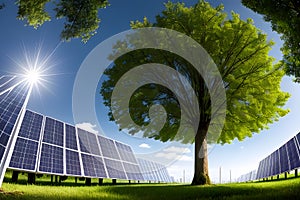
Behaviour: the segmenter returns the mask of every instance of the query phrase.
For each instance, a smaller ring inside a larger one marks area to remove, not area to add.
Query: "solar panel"
[[[36,163],[38,148],[38,142],[31,140],[21,138],[17,138],[17,139],[12,156],[10,162],[9,167],[11,168],[33,171],[35,171],[36,167]]]
[[[119,154],[120,154],[121,160],[137,164],[137,162],[132,150],[130,146],[124,144],[116,141],[116,143],[115,141]]]
[[[102,178],[106,178],[107,177],[103,162],[102,158],[97,156],[94,156],[82,153],[83,154],[81,154],[84,171],[84,175],[88,177]]]
[[[295,137],[295,138],[297,142],[296,141],[298,149],[300,152],[300,131]]]
[[[144,180],[143,176],[142,175],[140,170],[139,165],[135,164],[132,164],[124,162],[123,163],[127,176],[128,180]]]
[[[265,167],[266,169],[266,159],[263,159],[262,162],[262,171],[261,178],[265,178],[265,174],[266,170]]]
[[[87,131],[83,130],[79,128],[77,128],[78,135],[80,147],[80,150],[83,152],[96,155],[101,155],[100,152],[98,144],[96,135]]]
[[[279,149],[280,157],[280,161],[281,171],[280,173],[286,172],[290,170],[289,164],[289,160],[288,158],[286,144],[282,146]]]
[[[66,174],[69,175],[73,175],[77,176],[82,175],[81,170],[79,157],[79,153],[78,152],[66,149]]]
[[[275,156],[274,151],[270,156],[270,176],[271,176],[275,175],[274,171],[275,171],[274,167],[275,169],[274,156]]]
[[[109,179],[110,178],[127,179],[127,177],[124,170],[122,163],[120,161],[108,159],[104,158],[105,163],[107,170]]]
[[[75,127],[67,124],[65,124],[65,135],[66,133],[65,142],[66,147],[65,145],[65,147],[70,149],[77,150],[78,150],[77,144],[76,131]]]
[[[262,178],[261,174],[262,170],[262,161],[260,161],[259,164],[257,171],[257,174],[256,179],[258,179]]]
[[[13,128],[20,113],[25,100],[26,95],[22,93],[28,91],[23,89],[25,88],[21,86],[23,85],[19,85],[16,90],[13,90],[4,94],[0,95],[0,145],[5,148],[12,132]]]
[[[15,77],[9,77],[1,76],[0,98],[0,161],[2,167],[4,162],[3,158],[6,159],[7,154],[5,154],[5,150],[13,130],[25,102],[26,97],[29,89],[25,84],[21,83],[17,85],[15,84],[21,81]],[[6,81],[9,79],[11,81]]]
[[[43,120],[43,116],[41,115],[28,110],[27,109],[23,120],[21,126],[18,136],[21,137],[30,139],[35,141],[39,141],[41,133],[42,124]]]
[[[296,140],[297,139],[293,138],[286,143],[287,144],[288,156],[290,163],[290,170],[292,170],[296,168],[299,168],[300,166],[299,150],[298,149],[296,144]]]
[[[39,170],[37,171],[41,172],[57,174],[62,174],[64,173],[63,160],[63,148],[56,146],[51,145],[43,143],[42,146],[41,152],[39,166]]]
[[[56,145],[63,147],[64,143],[64,132],[63,123],[54,119],[47,117],[46,118],[44,131],[43,138],[43,142]]]
[[[98,136],[99,146],[100,144],[102,154],[104,157],[111,158],[115,159],[120,160],[120,158],[114,142],[113,140],[100,136]]]
[[[274,169],[274,175],[277,175],[281,173],[280,168],[280,163],[279,154],[279,150],[277,149],[274,153],[274,162],[275,166]]]

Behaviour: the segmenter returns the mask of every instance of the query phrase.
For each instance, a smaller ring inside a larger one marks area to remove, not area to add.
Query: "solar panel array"
[[[20,114],[22,111],[29,89],[26,84],[16,77],[12,76],[1,76],[0,79],[0,162],[2,166],[5,161],[7,154],[7,146],[10,142],[11,136],[13,132],[16,128],[16,123],[19,119]],[[18,142],[21,143],[25,141],[19,140]],[[26,145],[32,145],[30,144],[23,144]]]
[[[150,181],[165,182],[173,182],[172,178],[169,175],[167,170],[165,166],[159,163],[143,159],[139,158],[138,159],[138,160],[142,173],[144,177],[144,180]]]
[[[236,180],[239,182],[244,182],[266,178],[277,175],[294,170],[295,169],[300,168],[300,133],[299,133],[291,139],[286,143],[262,160],[260,162],[256,173],[254,173],[254,171],[248,173],[241,176]]]
[[[166,169],[163,165],[153,162],[141,159],[137,160],[130,146],[114,140],[86,131],[50,117],[47,117],[29,110],[24,113],[25,109],[25,102],[30,88],[27,83],[17,77],[7,76],[2,76],[0,79],[0,152],[1,170],[3,165],[4,159],[9,160],[7,148],[12,132],[17,133],[16,142],[10,160],[8,168],[22,171],[46,174],[73,176],[96,178],[105,178],[135,180],[146,180],[168,182],[172,181]],[[21,119],[21,111],[24,118]]]
[[[239,177],[238,178],[236,182],[246,182],[256,180],[257,172],[257,170],[254,170],[246,174],[244,174]]]
[[[300,167],[300,147],[299,143],[300,139],[300,133],[299,133],[278,149],[268,156],[261,161],[260,161],[259,165],[256,179],[266,178],[272,176],[276,175],[293,170]]]
[[[17,140],[10,163],[9,168],[24,171],[58,175],[74,176],[96,178],[105,178],[135,180],[144,180],[138,163],[130,146],[108,138],[89,132],[49,117],[46,117],[27,109],[21,126]]]

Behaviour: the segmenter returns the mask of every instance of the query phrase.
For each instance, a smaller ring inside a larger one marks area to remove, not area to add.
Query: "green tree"
[[[266,40],[266,35],[255,27],[251,19],[244,21],[240,19],[238,14],[232,13],[231,19],[227,18],[222,5],[215,8],[205,1],[199,1],[195,6],[187,7],[182,3],[166,3],[164,12],[156,17],[156,23],[151,23],[145,18],[143,22],[130,22],[133,29],[145,27],[162,27],[178,31],[192,38],[204,47],[216,64],[222,76],[227,98],[227,105],[225,125],[216,142],[223,144],[229,143],[236,138],[240,141],[266,128],[271,123],[286,115],[288,111],[282,108],[290,95],[281,91],[280,84],[284,72],[277,64],[273,64],[274,60],[268,53],[273,43]],[[114,120],[112,109],[115,105],[111,98],[116,84],[125,73],[137,66],[148,63],[159,63],[167,65],[179,72],[187,79],[195,92],[199,103],[200,117],[199,125],[195,135],[187,133],[188,137],[179,137],[175,135],[179,127],[181,109],[186,109],[187,114],[194,112],[187,107],[181,108],[177,97],[167,88],[158,84],[147,84],[139,88],[132,94],[129,105],[129,111],[133,121],[142,127],[150,123],[149,108],[154,104],[161,104],[167,112],[166,123],[159,132],[144,131],[144,136],[165,142],[176,140],[185,143],[195,143],[195,170],[192,185],[209,184],[207,150],[207,144],[213,141],[206,140],[208,127],[212,118],[210,95],[202,77],[185,59],[166,51],[154,49],[140,49],[128,53],[117,58],[112,66],[103,73],[107,76],[102,84],[101,93],[104,100],[104,104],[110,108],[109,119]],[[136,134],[138,130],[134,130],[129,126],[122,124],[122,120],[117,120],[120,129],[128,129],[130,134]],[[119,42],[115,47],[115,55],[120,48],[129,48],[135,45]],[[155,75],[163,80],[164,76],[158,70]],[[189,92],[181,95],[187,97]],[[201,152],[205,156],[198,156]],[[120,113],[127,112],[121,109]]]
[[[43,0],[17,0],[16,3],[18,7],[18,13],[17,18],[21,20],[26,20],[28,25],[32,26],[35,28],[37,28],[46,22],[51,20],[51,16],[46,10],[46,4],[52,3],[55,5],[54,10],[56,13],[56,18],[61,19],[61,18],[65,19],[64,28],[61,34],[61,40],[69,40],[72,38],[81,38],[83,42],[87,42],[91,36],[95,34],[99,26],[100,20],[98,17],[98,9],[105,8],[108,4],[108,0],[61,0],[57,1]]]
[[[281,39],[285,42],[281,49],[284,55],[282,64],[283,64],[286,70],[287,75],[293,75],[297,77],[300,77],[300,22],[300,0],[277,0],[273,1],[267,0],[242,0],[242,3],[249,8],[258,13],[263,15],[265,20],[271,22],[272,26],[272,29],[280,34],[282,34]]]

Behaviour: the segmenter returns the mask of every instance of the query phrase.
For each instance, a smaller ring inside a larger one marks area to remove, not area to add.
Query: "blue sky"
[[[0,45],[0,74],[14,73],[20,71],[14,61],[21,62],[25,59],[24,54],[24,49],[33,55],[40,46],[44,56],[55,50],[48,63],[51,67],[46,73],[54,75],[49,77],[45,88],[40,88],[39,93],[35,90],[31,97],[28,108],[46,115],[74,124],[72,109],[72,91],[76,74],[81,64],[92,49],[106,39],[116,34],[129,29],[129,22],[133,20],[142,20],[145,15],[152,21],[156,15],[163,10],[163,0],[145,1],[147,0],[131,1],[110,0],[110,6],[100,12],[101,24],[97,34],[85,44],[76,39],[69,42],[60,43],[59,34],[63,27],[63,21],[53,19],[52,22],[47,22],[37,30],[24,25],[22,21],[16,20],[17,7],[12,3],[7,3],[6,8],[0,11],[0,22],[1,30]],[[259,134],[254,134],[252,138],[248,138],[241,142],[236,140],[231,144],[213,146],[209,154],[209,162],[210,174],[213,181],[218,181],[219,166],[222,168],[222,180],[229,180],[229,170],[231,170],[233,179],[258,167],[259,161],[278,148],[299,132],[298,120],[300,115],[300,107],[298,101],[300,97],[300,86],[292,82],[290,77],[285,77],[282,82],[282,90],[289,92],[292,96],[286,105],[291,111],[288,115],[271,125],[269,129],[263,131]],[[136,153],[153,153],[160,158],[176,158],[179,152],[186,152],[179,160],[168,167],[170,174],[177,179],[181,178],[184,170],[186,174],[186,181],[191,181],[193,170],[193,146],[176,147],[169,146],[163,151],[158,154],[154,153],[166,145],[159,142],[147,139],[138,139],[119,132],[114,123],[108,121],[106,108],[101,103],[101,97],[96,95],[95,107],[98,115],[98,119],[106,135],[131,145]],[[240,14],[241,18],[253,18],[256,26],[268,34],[268,38],[274,40],[275,44],[270,54],[279,60],[282,56],[279,49],[282,44],[277,34],[271,31],[270,24],[263,21],[261,16],[242,6],[239,0],[226,1],[222,0],[211,0],[212,5],[224,4],[226,13],[232,10]],[[197,0],[184,1],[188,5],[193,5]],[[98,127],[90,127],[96,129]]]

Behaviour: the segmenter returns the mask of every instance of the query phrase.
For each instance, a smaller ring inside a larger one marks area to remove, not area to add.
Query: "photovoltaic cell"
[[[127,179],[126,175],[121,162],[119,161],[108,159],[104,158],[104,160],[108,174],[109,179],[110,178]]]
[[[63,174],[63,148],[46,144],[42,144],[40,159],[39,171],[42,172],[52,173],[57,174]]]
[[[74,150],[78,150],[77,143],[76,135],[76,131],[75,127],[67,124],[65,124],[65,129],[66,139],[65,139],[66,148],[69,148]]]
[[[18,136],[25,138],[31,139],[37,141],[39,141],[40,137],[41,129],[42,128],[43,116],[33,112],[26,110],[26,112],[23,120],[21,126]]]
[[[66,151],[66,174],[71,175],[81,175],[81,170],[79,158],[79,153],[75,151],[67,150]]]
[[[102,158],[97,156],[94,156],[82,153],[83,154],[81,154],[84,171],[84,175],[88,177],[105,178],[107,177],[104,166]]]
[[[50,144],[54,144],[63,147],[64,132],[63,127],[63,123],[61,122],[48,117],[46,117],[44,132],[43,138],[43,142],[49,143]]]
[[[97,155],[101,155],[100,152],[99,147],[97,142],[97,138],[96,135],[87,131],[77,128],[77,129],[79,140],[80,147],[81,151],[87,153]]]
[[[104,157],[116,159],[120,160],[120,158],[117,151],[116,147],[113,140],[100,136],[98,136],[98,140],[100,145],[102,154]]]
[[[133,153],[132,148],[131,150],[130,146],[117,142],[116,141],[116,145],[121,158],[121,160],[137,164],[137,162]]]
[[[36,162],[38,147],[38,142],[21,138],[17,138],[17,140],[14,149],[9,166],[10,167],[25,170],[29,170],[33,171],[35,170]]]

